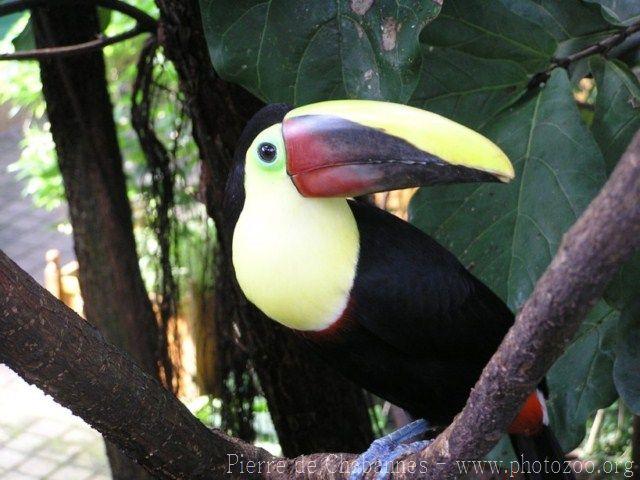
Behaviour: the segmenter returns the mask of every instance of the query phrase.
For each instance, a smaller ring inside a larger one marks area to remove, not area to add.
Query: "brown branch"
[[[74,45],[27,50],[10,53],[0,54],[0,61],[19,60],[39,60],[54,57],[65,57],[84,54],[102,49],[107,46],[127,40],[145,32],[138,26],[130,30],[110,37],[100,36],[97,39]]]
[[[606,184],[584,213],[567,233],[553,261],[539,281],[498,350],[484,370],[464,409],[433,445],[412,459],[432,466],[424,479],[442,479],[459,473],[455,461],[482,458],[497,442],[527,397],[571,341],[582,320],[600,297],[606,286],[620,266],[640,247],[640,133],[639,131]]]
[[[98,330],[52,296],[0,251],[0,362],[6,364],[29,382],[33,383],[95,428],[132,458],[142,464],[153,474],[165,479],[203,479],[220,478],[227,468],[227,454],[235,454],[258,460],[273,459],[267,452],[235,440],[218,431],[210,431],[156,380],[142,370],[128,356],[106,341]],[[242,478],[241,474],[229,478]]]
[[[353,456],[321,453],[289,460],[274,458],[264,451],[215,431],[210,432],[190,414],[182,404],[114,347],[106,343],[99,332],[50,295],[5,255],[0,253],[0,360],[91,424],[111,441],[157,476],[170,479],[245,478],[249,474],[258,478],[280,479],[297,478],[346,478]],[[456,461],[482,457],[499,439],[523,402],[574,335],[581,321],[594,304],[617,269],[640,245],[640,137],[638,133],[604,188],[566,235],[558,252],[476,385],[463,411],[433,445],[419,454],[404,459],[402,465],[410,469],[416,465],[428,467],[418,478],[440,479],[458,476]],[[417,478],[401,468],[395,479]]]

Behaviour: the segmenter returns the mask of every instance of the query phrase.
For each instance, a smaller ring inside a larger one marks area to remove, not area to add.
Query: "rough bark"
[[[227,453],[243,454],[249,458],[266,458],[266,452],[249,445],[239,443],[219,432],[211,432],[181,404],[179,400],[121,350],[106,342],[101,332],[56,299],[0,251],[0,362],[6,364],[26,380],[33,383],[102,433],[105,437],[160,478],[205,480],[221,477],[226,469]],[[240,474],[230,478],[243,478]]]
[[[110,341],[131,355],[148,374],[159,376],[158,362],[160,358],[159,335],[156,320],[139,270],[130,209],[110,101],[107,90],[104,61],[101,51],[78,56],[41,61],[41,76],[46,105],[68,202],[76,255],[79,263],[79,278],[86,318],[101,329]],[[37,47],[45,47],[74,44],[94,39],[99,31],[96,8],[74,5],[34,11],[34,30]],[[147,473],[122,456],[116,448],[107,443],[107,450],[114,479],[148,478]]]
[[[233,321],[240,327],[243,344],[251,358],[267,400],[283,451],[290,456],[322,450],[361,451],[371,442],[372,434],[366,403],[361,390],[341,377],[336,377],[327,366],[304,348],[299,340],[249,306],[235,285],[230,259],[230,249],[221,234],[217,256],[216,299],[216,320],[223,334],[230,334]],[[178,72],[193,124],[195,137],[203,164],[203,179],[206,186],[207,210],[221,233],[224,221],[223,196],[235,143],[249,117],[261,106],[260,102],[238,86],[227,84],[216,75],[210,63],[197,0],[157,0],[161,13],[160,39]]]
[[[640,132],[638,132],[605,186],[583,214],[566,234],[554,259],[538,282],[497,352],[485,368],[464,409],[431,447],[410,459],[433,465],[424,479],[443,479],[458,473],[454,460],[482,458],[497,442],[515,416],[526,398],[570,342],[585,316],[601,296],[604,289],[618,269],[640,246]]]
[[[205,428],[172,396],[113,346],[106,343],[99,333],[41,287],[0,251],[0,356],[0,360],[87,421],[136,460],[163,479],[194,479],[217,478],[224,474],[232,478],[256,477],[281,480],[295,478],[347,478],[354,455],[318,453],[291,459],[276,459],[264,451]],[[640,249],[640,132],[601,192],[566,235],[557,254],[518,316],[515,324],[485,369],[463,411],[433,444],[417,455],[405,458],[391,477],[396,479],[423,478],[445,479],[460,476],[456,461],[481,458],[496,442],[512,420],[521,404],[562,351],[615,272],[634,251]]]

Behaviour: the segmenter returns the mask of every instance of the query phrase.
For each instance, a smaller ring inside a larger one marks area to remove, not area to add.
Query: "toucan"
[[[403,105],[369,100],[332,100],[294,108],[284,104],[267,105],[249,121],[239,141],[224,197],[234,270],[239,287],[250,302],[271,319],[291,329],[345,377],[421,419],[376,442],[361,457],[351,478],[360,477],[366,461],[380,461],[384,473],[396,457],[424,446],[424,442],[402,443],[433,427],[446,426],[463,407],[482,370],[513,323],[514,315],[501,299],[471,273],[449,251],[419,229],[389,213],[357,198],[376,192],[458,182],[507,182],[515,177],[513,167],[503,151],[483,135],[435,113]],[[543,384],[528,399],[508,430],[517,454],[525,461],[563,461],[563,452],[549,427]],[[553,474],[531,472],[530,478],[553,478]],[[573,478],[563,471],[554,478]]]

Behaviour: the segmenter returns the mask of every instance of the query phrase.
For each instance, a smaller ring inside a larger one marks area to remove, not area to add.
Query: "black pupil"
[[[262,143],[259,147],[258,152],[261,159],[266,162],[270,163],[274,161],[276,156],[276,148],[273,144],[269,143]]]

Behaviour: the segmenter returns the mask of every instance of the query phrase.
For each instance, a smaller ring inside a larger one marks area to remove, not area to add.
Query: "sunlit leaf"
[[[15,24],[20,20],[24,13],[22,12],[17,13],[1,17],[0,18],[0,41],[1,43],[10,32]],[[0,0],[0,5],[9,2],[9,0]]]

